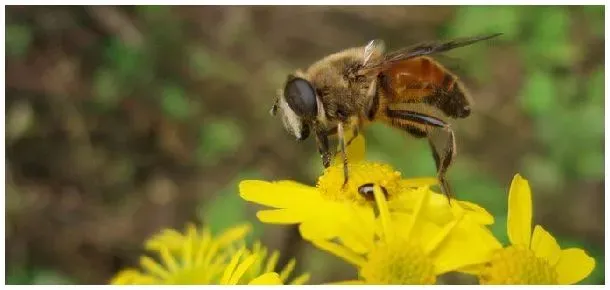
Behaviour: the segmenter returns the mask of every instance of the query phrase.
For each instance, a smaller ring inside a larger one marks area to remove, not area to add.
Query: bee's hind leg
[[[422,136],[428,136],[428,141],[432,150],[437,169],[437,175],[440,185],[442,191],[447,197],[450,203],[452,192],[449,183],[446,178],[446,174],[448,169],[452,163],[456,153],[456,145],[454,133],[451,127],[446,122],[435,117],[411,111],[401,110],[389,110],[388,112],[392,117],[406,121],[416,123],[431,128],[437,128],[443,130],[449,134],[449,138],[443,151],[441,154],[437,147],[430,138],[428,129],[426,132],[421,131]]]
[[[452,129],[447,127],[448,128],[443,128],[449,133],[449,139],[447,142],[447,144],[442,156],[439,156],[439,151],[436,146],[428,135],[428,140],[436,166],[437,171],[437,175],[442,191],[447,197],[450,203],[452,195],[450,185],[446,178],[446,174],[448,169],[452,163],[456,152],[455,139],[454,134]]]

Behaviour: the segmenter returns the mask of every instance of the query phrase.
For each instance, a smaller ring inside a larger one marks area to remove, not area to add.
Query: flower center
[[[391,199],[392,195],[400,192],[400,173],[387,164],[363,161],[348,164],[348,182],[344,187],[344,175],[343,164],[339,164],[328,167],[323,174],[318,180],[317,186],[324,197],[330,200],[343,202],[348,201],[363,205],[372,201],[372,196],[367,196],[359,193],[359,188],[365,184],[377,184],[386,190],[388,195],[387,198]]]
[[[486,264],[484,269],[480,276],[480,283],[484,284],[523,285],[548,285],[557,284],[557,272],[546,260],[535,256],[534,252],[526,248],[514,246],[509,247],[499,250],[495,253],[489,263]]]
[[[433,261],[424,251],[420,246],[401,239],[391,239],[395,241],[385,244],[381,244],[368,254],[367,262],[360,270],[360,274],[368,284],[405,285],[415,285],[434,284],[436,280]]]

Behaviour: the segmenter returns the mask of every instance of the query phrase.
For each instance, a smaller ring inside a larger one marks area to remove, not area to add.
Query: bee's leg
[[[328,168],[330,166],[332,155],[329,148],[329,141],[327,132],[317,130],[316,133],[316,142],[318,146],[318,150],[321,156],[324,168]]]
[[[352,129],[352,135],[348,142],[347,141],[346,147],[350,146],[353,141],[359,136],[360,130],[363,126],[363,120],[359,118],[354,122],[351,127]]]
[[[440,160],[440,165],[438,168],[437,173],[439,181],[441,184],[441,188],[443,192],[450,200],[452,193],[449,183],[445,176],[449,167],[452,163],[456,154],[456,145],[454,133],[452,129],[449,126],[442,128],[449,133],[449,140],[448,140],[442,157]]]
[[[346,143],[346,147],[349,147],[351,144],[356,138],[359,134],[359,131],[358,126],[353,126],[352,136],[348,142]]]
[[[343,124],[339,123],[337,127],[338,137],[339,144],[343,160],[344,180],[343,186],[345,187],[347,185],[348,181],[348,162],[346,150],[346,143],[344,137],[344,131]]]
[[[444,130],[450,135],[442,154],[439,154],[439,151],[431,140],[428,135],[429,144],[431,147],[437,168],[437,174],[441,189],[450,201],[452,194],[450,186],[446,178],[446,174],[448,169],[452,163],[456,153],[456,145],[454,133],[449,124],[437,118],[431,116],[410,111],[398,110],[388,110],[388,116],[423,125],[429,127],[438,128]]]
[[[430,136],[428,134],[428,140],[429,146],[432,152],[433,157],[434,159],[437,172],[440,170],[440,158],[438,152],[438,151]]]

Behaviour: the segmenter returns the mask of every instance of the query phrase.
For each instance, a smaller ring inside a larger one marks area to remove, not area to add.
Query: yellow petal
[[[387,201],[379,185],[374,185],[373,189],[374,193],[375,203],[378,208],[379,214],[379,218],[381,222],[382,228],[382,239],[387,238],[390,233],[390,214]]]
[[[455,271],[466,272],[473,269],[472,266],[488,262],[494,251],[502,248],[502,246],[493,235],[489,229],[476,223],[468,222],[463,219],[451,232],[442,243],[432,254],[436,261],[435,274],[442,274],[451,271]]]
[[[326,285],[361,285],[365,284],[365,282],[361,280],[344,280],[346,281],[342,281],[329,283]]]
[[[550,234],[540,226],[536,225],[533,233],[531,242],[530,249],[533,250],[536,256],[547,260],[551,266],[554,266],[558,261],[560,257],[561,253],[560,247],[553,236]]]
[[[310,278],[310,274],[308,273],[304,273],[295,278],[290,284],[293,285],[304,285]]]
[[[141,257],[140,261],[141,267],[151,274],[153,274],[162,279],[168,279],[169,275],[169,274],[165,268],[164,268],[156,262],[152,259],[152,258],[144,256],[146,257]]]
[[[152,251],[158,251],[162,248],[167,248],[171,251],[176,250],[180,248],[184,240],[184,236],[176,230],[170,229],[163,229],[160,233],[156,234],[145,242],[145,249]]]
[[[340,245],[326,241],[311,241],[315,246],[336,256],[357,267],[360,267],[366,263],[366,259],[361,256],[341,245]]]
[[[300,215],[298,211],[291,209],[275,209],[273,210],[262,210],[257,212],[256,215],[261,222],[275,224],[292,224],[299,223],[304,221],[304,216]]]
[[[188,227],[187,225],[187,230],[186,241],[182,250],[181,261],[185,269],[190,269],[194,260],[193,249],[194,238],[196,237],[197,233],[195,228],[193,225],[189,225]]]
[[[245,248],[242,248],[236,252],[233,256],[229,263],[225,269],[222,276],[220,280],[220,284],[225,285],[229,285],[230,280],[233,275],[235,270],[238,265],[239,260],[246,250]]]
[[[412,219],[410,224],[406,226],[404,232],[406,236],[409,236],[420,218],[421,218],[424,207],[427,203],[430,196],[430,191],[426,188],[421,188],[417,190],[417,199],[413,211]]]
[[[345,246],[349,248],[353,251],[359,254],[368,253],[374,245],[374,241],[373,237],[377,230],[377,226],[375,222],[374,214],[370,208],[366,210],[352,210],[353,214],[351,216],[346,214],[343,219],[343,222],[339,226],[341,230],[337,235],[343,244]]]
[[[402,179],[400,183],[402,187],[407,188],[429,187],[437,184],[438,183],[438,179],[434,177],[422,177],[420,178],[416,178]]]
[[[289,181],[270,182],[257,180],[245,180],[239,183],[239,187],[240,195],[244,200],[275,208],[286,208],[300,205],[308,200],[319,198],[319,194],[315,188],[302,185],[295,182]]]
[[[587,277],[593,270],[595,266],[595,260],[587,254],[584,250],[575,248],[569,248],[561,251],[561,255],[556,267],[559,284],[568,285],[577,283]]]
[[[256,278],[249,282],[249,285],[281,285],[283,284],[281,279],[280,278],[279,274],[278,274],[274,272],[269,272],[271,273],[266,273]]]
[[[265,267],[265,272],[269,272],[274,271],[275,268],[279,259],[279,251],[275,250],[276,251],[273,251],[271,255],[268,259],[267,263]]]
[[[129,268],[121,271],[112,278],[110,282],[111,285],[125,285],[136,284],[138,279],[141,275],[141,274],[137,269]]]
[[[258,258],[257,255],[250,255],[250,256],[246,258],[243,262],[240,263],[232,275],[230,279],[228,284],[231,285],[236,285],[245,273],[255,262]]]
[[[484,270],[485,272],[486,266],[483,264],[474,264],[470,265],[464,266],[455,270],[457,272],[471,275],[476,276],[480,275]]]
[[[172,273],[177,271],[179,269],[178,265],[173,256],[166,247],[164,247],[160,249],[160,253],[161,259],[165,264],[167,268],[168,272]]]
[[[242,240],[245,236],[247,234],[251,231],[252,227],[249,223],[244,223],[230,228],[221,233],[216,239],[217,242],[220,247],[223,247],[238,240]]]
[[[356,207],[336,202],[328,202],[320,205],[318,209],[312,213],[313,215],[299,225],[299,229],[302,237],[306,240],[329,240],[339,237],[345,246],[359,253],[363,253],[370,247],[375,230],[375,223],[374,214],[372,208]]]
[[[490,225],[494,223],[494,217],[486,210],[482,207],[474,203],[466,201],[458,201],[459,206],[466,211],[467,218],[471,218],[475,222],[479,223],[482,225]]]
[[[458,224],[461,220],[461,215],[460,217],[452,221],[443,227],[442,229],[438,231],[434,237],[427,242],[425,246],[425,250],[426,254],[428,254],[432,252],[442,243]]]
[[[531,193],[528,181],[517,174],[512,181],[509,192],[508,203],[508,208],[507,227],[509,240],[514,245],[520,245],[528,247],[530,243],[531,233],[532,211],[532,204]]]
[[[287,265],[281,270],[280,274],[280,278],[282,281],[286,281],[288,277],[292,272],[294,269],[296,265],[296,260],[297,259],[294,258],[290,259]]]

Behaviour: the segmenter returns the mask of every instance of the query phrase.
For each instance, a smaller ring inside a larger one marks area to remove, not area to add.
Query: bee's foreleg
[[[351,144],[356,138],[359,134],[359,131],[358,126],[353,126],[352,132],[352,136],[351,137],[346,144],[346,147],[349,147]]]
[[[321,156],[324,168],[328,168],[330,166],[332,155],[329,148],[329,144],[328,133],[324,131],[316,130],[316,141],[318,148],[318,150]]]
[[[343,161],[344,181],[343,185],[344,187],[347,185],[348,181],[348,161],[346,149],[346,143],[344,137],[344,128],[342,123],[339,123],[337,127],[338,137],[339,146],[341,151]]]

